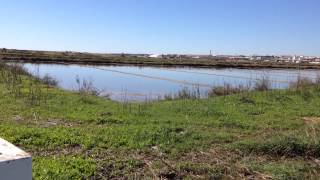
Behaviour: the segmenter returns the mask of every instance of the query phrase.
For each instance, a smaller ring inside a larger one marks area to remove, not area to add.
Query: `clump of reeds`
[[[191,89],[187,87],[185,87],[180,90],[176,93],[170,94],[165,94],[164,97],[165,100],[169,100],[186,99],[199,99],[201,98],[201,94],[199,86],[198,86],[191,88]]]
[[[45,76],[39,79],[42,83],[50,87],[54,87],[58,85],[58,80],[57,80],[49,75],[47,73]]]
[[[299,75],[295,81],[290,82],[289,87],[290,90],[296,93],[298,93],[306,100],[308,100],[314,95],[313,88],[319,93],[320,87],[320,78],[319,74],[315,79],[312,79],[307,77],[303,77]]]
[[[93,82],[91,79],[83,79],[81,80],[77,75],[76,80],[76,82],[78,86],[78,90],[77,91],[81,97],[81,100],[86,103],[90,103],[89,104],[93,103],[90,97],[88,96],[98,96],[100,95],[100,91],[96,88],[94,87]]]
[[[311,80],[313,79],[311,79],[307,77],[303,77],[299,75],[297,78],[297,80],[290,82],[289,87],[291,89],[303,89],[314,85],[318,83]]]
[[[83,79],[81,80],[78,75],[76,78],[76,82],[78,86],[78,90],[79,94],[84,95],[82,96],[91,95],[97,96],[101,93],[98,90],[98,89],[93,86],[93,81],[90,79]]]
[[[251,83],[244,85],[233,86],[230,84],[225,83],[223,86],[216,86],[211,88],[208,92],[208,97],[221,96],[226,96],[236,94],[246,94],[251,91],[267,91],[271,89],[271,82],[268,77],[264,77],[260,80],[256,80],[252,88]]]
[[[266,76],[262,76],[264,77],[260,80],[257,80],[254,85],[253,90],[258,91],[267,91],[271,89],[271,83],[270,79]]]
[[[27,71],[21,66],[17,64],[8,65],[8,64],[1,63],[0,68],[0,81],[6,89],[9,94],[16,98],[21,96],[22,94],[21,90],[22,88],[22,82],[23,76],[28,75]]]
[[[250,88],[249,86],[244,86],[240,85],[236,87],[226,83],[222,86],[220,86],[212,87],[208,92],[208,97],[221,96],[225,96],[229,95],[243,93],[243,92],[247,92],[251,89]]]

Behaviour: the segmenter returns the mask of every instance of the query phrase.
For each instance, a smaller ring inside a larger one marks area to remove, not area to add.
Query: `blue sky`
[[[67,50],[92,52],[141,53],[181,53],[208,54],[210,49],[217,54],[300,54],[320,56],[320,0],[315,0],[0,0],[0,47],[23,49],[58,50]]]

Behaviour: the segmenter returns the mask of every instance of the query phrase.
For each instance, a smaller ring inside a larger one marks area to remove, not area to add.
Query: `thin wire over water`
[[[96,67],[90,66],[92,68],[105,71],[111,72],[128,75],[145,78],[152,79],[154,79],[166,81],[174,83],[182,84],[192,86],[196,86],[201,87],[210,88],[213,86],[208,84],[202,83],[196,83],[183,80],[179,80],[170,78],[163,77],[153,76],[142,74],[128,72],[116,70],[109,69]],[[167,71],[171,71],[187,73],[201,74],[208,75],[218,76],[223,77],[240,79],[244,79],[257,82],[260,81],[264,80],[263,79],[253,78],[241,76],[227,75],[216,74],[210,73],[206,73],[190,71],[176,70],[170,69],[166,69]],[[270,82],[279,83],[289,84],[291,82],[287,81],[273,80],[269,80]]]

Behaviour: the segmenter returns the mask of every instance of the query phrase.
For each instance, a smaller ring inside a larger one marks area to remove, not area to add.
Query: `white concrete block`
[[[0,138],[0,180],[32,180],[32,160],[31,156],[27,153],[18,148],[7,141]]]

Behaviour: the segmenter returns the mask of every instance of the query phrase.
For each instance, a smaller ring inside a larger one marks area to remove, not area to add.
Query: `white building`
[[[153,54],[148,56],[150,58],[162,58],[163,56],[164,55],[157,54]]]

